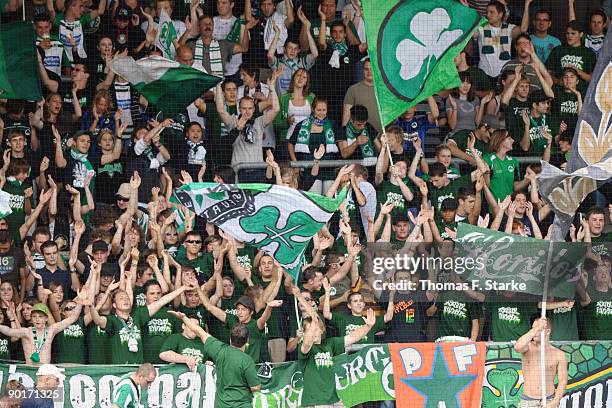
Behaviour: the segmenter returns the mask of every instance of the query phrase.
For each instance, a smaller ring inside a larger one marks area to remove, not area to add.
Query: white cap
[[[65,380],[65,376],[58,367],[52,364],[43,364],[43,365],[39,367],[38,371],[36,373],[37,376],[45,376],[43,375],[55,376],[59,381],[61,383]]]

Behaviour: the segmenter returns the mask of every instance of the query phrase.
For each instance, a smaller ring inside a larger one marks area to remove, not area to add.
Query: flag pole
[[[25,23],[26,20],[26,0],[22,0],[22,18]]]
[[[374,83],[373,84],[374,90],[374,94],[376,102],[378,113],[378,114],[382,129],[382,133],[386,140],[386,125],[387,124],[383,123],[382,114],[379,101],[378,96],[376,92],[376,87]],[[394,166],[394,165],[392,157],[388,143],[386,143],[384,148],[386,149],[390,164],[390,166]]]
[[[540,334],[540,358],[541,394],[541,402],[543,407],[545,407],[547,402],[546,387],[546,379],[545,358],[546,354],[545,352],[546,346],[544,342],[545,340],[545,334],[543,330]],[[544,279],[544,286],[542,300],[541,318],[545,320],[546,315],[548,291],[549,277],[553,251],[554,241],[551,239],[549,243],[549,247],[547,256],[547,260]]]

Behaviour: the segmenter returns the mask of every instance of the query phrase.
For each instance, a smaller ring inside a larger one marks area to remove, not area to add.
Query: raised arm
[[[175,298],[181,294],[186,290],[190,288],[186,286],[182,286],[163,296],[158,300],[148,305],[147,305],[149,316],[153,316],[156,313],[164,306],[169,303]]]
[[[365,336],[366,336],[374,325],[376,320],[373,310],[370,308],[367,312],[367,316],[365,320],[366,324],[360,327],[344,337],[344,342],[345,348],[349,347],[354,344],[358,342]]]
[[[221,309],[212,303],[208,297],[204,294],[200,287],[199,289],[198,287],[197,292],[203,305],[207,310],[210,313],[223,323],[225,323],[226,319],[226,312]]]

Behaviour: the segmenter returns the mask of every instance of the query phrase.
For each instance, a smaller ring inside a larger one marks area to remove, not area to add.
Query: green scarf
[[[87,153],[82,153],[75,149],[76,148],[71,148],[70,152],[71,156],[75,161],[79,162],[72,170],[72,183],[75,188],[79,188],[84,187],[84,182],[87,175],[90,171],[95,171],[92,165],[87,157]],[[93,178],[90,182],[90,189],[93,185]]]
[[[511,60],[511,34],[507,23],[503,23],[501,27],[500,36],[500,44],[501,50],[499,55],[499,59],[503,61]],[[495,48],[493,42],[492,30],[490,25],[486,25],[483,30],[483,44],[481,52],[483,54],[495,54]]]
[[[348,50],[348,45],[346,41],[344,41],[340,43],[336,43],[336,42],[332,40],[330,46],[339,53],[340,56],[344,56]]]
[[[311,133],[311,126],[313,119],[312,115],[310,117],[301,122],[300,128],[298,132],[297,141],[295,145],[295,153],[302,153],[311,154],[309,144]],[[323,124],[323,131],[325,139],[327,153],[338,153],[338,149],[335,143],[335,136],[332,124],[330,120],[326,118]]]
[[[346,139],[349,145],[355,143],[357,138],[361,135],[368,137],[368,142],[359,146],[363,158],[374,157],[375,155],[373,147],[370,139],[368,130],[368,126],[366,125],[363,130],[359,131],[355,128],[350,120],[346,127],[345,133]]]
[[[22,187],[20,186],[24,183],[13,176],[10,176],[6,178],[6,181],[16,187]]]

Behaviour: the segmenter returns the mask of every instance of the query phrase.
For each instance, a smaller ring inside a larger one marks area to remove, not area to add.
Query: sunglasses
[[[129,198],[117,197],[117,201],[126,202],[128,202],[130,199]]]
[[[306,297],[305,296],[304,301],[308,302],[312,302],[313,300],[312,298]]]
[[[64,308],[65,312],[69,312],[74,310],[77,307],[75,306],[68,306]]]
[[[190,244],[200,244],[203,242],[200,240],[186,240],[185,243]]]

